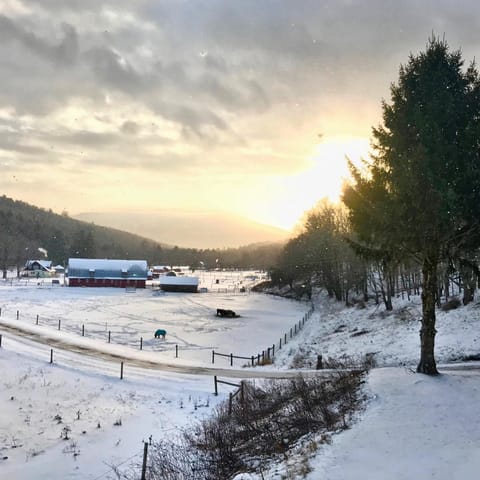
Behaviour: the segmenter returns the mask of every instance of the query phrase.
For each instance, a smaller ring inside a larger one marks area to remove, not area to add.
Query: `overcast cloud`
[[[309,171],[316,145],[340,137],[370,137],[371,127],[380,122],[380,102],[389,96],[389,83],[396,81],[400,63],[407,61],[409,53],[423,49],[432,32],[445,38],[453,49],[461,48],[467,61],[479,54],[480,5],[477,1],[417,0],[330,0],[202,0],[126,1],[0,0],[0,157],[2,193],[48,208],[72,211],[131,208],[146,209],[161,198],[164,207],[189,208],[222,208],[268,221],[268,212],[299,202],[298,209],[305,208],[288,180]],[[48,186],[50,194],[30,188],[36,181]],[[301,201],[308,202],[324,195],[319,181],[318,192]]]

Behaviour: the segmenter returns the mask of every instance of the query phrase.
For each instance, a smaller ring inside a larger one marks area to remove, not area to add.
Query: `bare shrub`
[[[232,403],[225,401],[216,407],[211,417],[202,421],[175,439],[152,443],[149,452],[146,479],[151,480],[228,480],[241,473],[260,473],[270,462],[285,460],[292,455],[296,456],[303,451],[301,469],[304,475],[309,472],[308,459],[318,447],[319,443],[329,442],[331,432],[347,428],[353,412],[360,407],[362,399],[359,388],[368,363],[367,359],[354,359],[345,357],[339,360],[325,359],[325,367],[333,369],[322,376],[308,377],[299,376],[289,379],[254,382],[242,382],[243,387],[234,397]],[[137,462],[127,473],[114,469],[118,479],[137,479],[140,466]]]
[[[318,438],[328,438],[328,432],[346,428],[351,414],[358,407],[361,400],[358,389],[362,378],[362,370],[346,370],[342,365],[341,369],[331,372],[328,377],[307,378],[300,376],[287,380],[270,380],[258,385],[244,382],[243,395],[237,395],[231,407],[226,401],[216,408],[212,417],[203,421],[185,433],[183,438],[174,444],[166,442],[155,443],[151,450],[158,460],[152,462],[150,479],[182,480],[187,479],[198,480],[229,479],[242,472],[255,472],[273,458],[284,459],[289,450],[303,437],[311,432],[324,434]]]
[[[254,359],[254,364],[253,366],[264,366],[271,365],[275,362],[274,361],[273,357],[264,356],[260,356],[260,360]],[[247,367],[252,366],[252,365],[250,363],[243,366]]]

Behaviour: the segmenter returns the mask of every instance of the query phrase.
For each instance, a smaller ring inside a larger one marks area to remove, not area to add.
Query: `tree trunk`
[[[435,333],[436,335],[435,322],[436,318],[435,313],[435,307],[437,291],[437,262],[436,258],[428,257],[424,259],[422,269],[423,274],[422,305],[422,326],[420,331],[421,349],[421,356],[420,361],[417,367],[417,372],[432,375],[438,374],[434,355]]]
[[[448,301],[450,294],[450,290],[449,285],[450,285],[448,272],[446,272],[445,275],[444,280],[445,302],[449,302]]]
[[[469,266],[465,266],[461,269],[461,273],[463,281],[464,292],[463,299],[463,305],[467,305],[474,300],[474,296],[475,288],[477,283],[477,279],[474,271]]]

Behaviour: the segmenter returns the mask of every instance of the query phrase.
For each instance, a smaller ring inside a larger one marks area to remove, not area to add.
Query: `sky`
[[[408,61],[408,55],[424,49],[431,32],[444,37],[453,49],[461,48],[467,62],[480,52],[480,4],[474,1],[314,0],[248,0],[236,1],[214,0],[110,0],[0,0],[0,193],[60,213],[65,211],[72,215],[90,211],[145,211],[161,207],[197,212],[218,210],[290,230],[306,211],[325,195],[335,201],[347,172],[345,154],[355,161],[368,155],[371,128],[381,123],[381,99],[389,99],[389,85],[397,80],[399,65]]]

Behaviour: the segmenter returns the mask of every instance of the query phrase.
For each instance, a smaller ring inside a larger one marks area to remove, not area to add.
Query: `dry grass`
[[[150,448],[148,480],[208,480],[229,479],[242,472],[260,472],[273,460],[285,460],[302,439],[314,432],[317,440],[305,442],[305,454],[295,469],[300,476],[309,471],[307,457],[316,449],[323,438],[328,439],[330,432],[348,428],[349,417],[361,404],[359,389],[363,376],[362,370],[346,371],[344,363],[329,361],[329,367],[341,367],[327,378],[305,378],[301,376],[288,380],[265,381],[260,384],[244,383],[243,394],[236,395],[232,406],[225,402],[216,408],[213,415],[197,425],[175,441],[164,441],[156,443]]]

